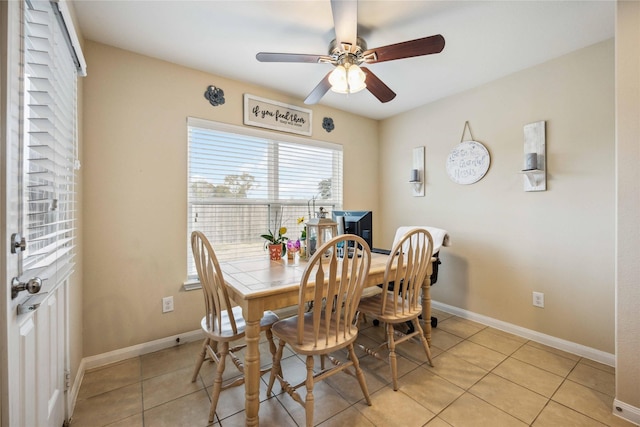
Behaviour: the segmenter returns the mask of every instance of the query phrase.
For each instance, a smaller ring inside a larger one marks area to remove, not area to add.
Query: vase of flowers
[[[301,246],[300,241],[299,239],[295,240],[296,241],[289,239],[286,244],[287,252],[288,259],[292,260],[297,252],[299,251]]]
[[[265,248],[269,250],[270,260],[281,260],[282,255],[286,253],[286,243],[288,239],[285,235],[287,231],[286,227],[281,226],[281,216],[276,212],[274,225],[274,229],[269,229],[268,234],[262,234],[261,237],[265,239]]]

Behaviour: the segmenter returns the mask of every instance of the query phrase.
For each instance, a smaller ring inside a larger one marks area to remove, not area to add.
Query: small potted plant
[[[286,241],[289,239],[285,235],[287,231],[286,227],[281,226],[281,224],[278,220],[278,215],[276,212],[275,233],[270,229],[267,234],[263,234],[260,236],[266,240],[265,245],[265,249],[269,249],[270,259],[273,260],[281,260],[282,255],[286,253]]]

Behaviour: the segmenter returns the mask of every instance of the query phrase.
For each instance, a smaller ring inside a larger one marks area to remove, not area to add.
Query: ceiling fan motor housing
[[[357,37],[355,46],[345,43],[339,45],[336,39],[332,40],[329,46],[329,55],[332,57],[334,65],[342,65],[346,63],[358,65],[366,61],[364,53],[367,49],[367,45],[364,39]]]

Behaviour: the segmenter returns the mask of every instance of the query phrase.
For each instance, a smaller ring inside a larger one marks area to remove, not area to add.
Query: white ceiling
[[[368,67],[398,95],[394,100],[382,105],[368,90],[346,96],[328,91],[319,103],[374,119],[383,119],[433,101],[474,87],[567,53],[613,37],[615,1],[441,1],[361,0],[358,5],[358,35],[366,40],[369,49],[441,33],[447,41],[443,53],[374,64]],[[299,98],[301,102],[333,66],[326,64],[260,63],[255,58],[256,52],[326,54],[330,42],[334,37],[332,14],[329,0],[263,1],[154,1],[74,0],[74,4],[81,32],[85,38],[224,77],[260,85]]]

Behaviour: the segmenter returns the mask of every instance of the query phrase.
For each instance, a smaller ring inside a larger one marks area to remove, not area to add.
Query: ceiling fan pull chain
[[[472,142],[474,140],[469,123],[468,121],[465,121],[465,124],[463,129],[463,133],[461,139],[461,144],[464,140],[464,136],[467,130],[469,131],[469,134],[471,137]]]

